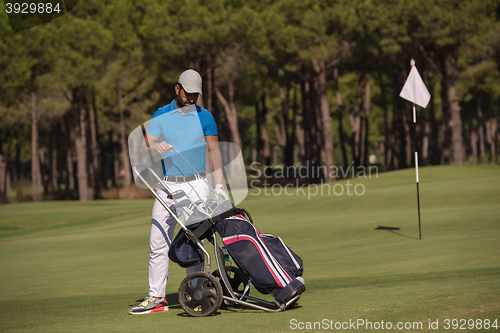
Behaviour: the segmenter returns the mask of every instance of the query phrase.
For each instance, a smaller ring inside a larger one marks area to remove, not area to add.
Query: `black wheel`
[[[227,273],[229,282],[234,292],[241,294],[243,294],[245,286],[248,282],[248,280],[241,271],[238,267],[229,266],[225,268]],[[230,296],[229,292],[225,286],[221,278],[220,273],[218,268],[213,272],[213,276],[219,278],[220,283],[223,289],[224,295]],[[224,300],[224,305],[228,307],[235,307],[239,305],[239,304],[226,300]]]
[[[217,278],[210,274],[205,272],[196,272],[187,276],[181,283],[178,294],[179,303],[186,313],[192,316],[198,317],[202,317],[211,315],[217,311],[221,305],[223,300],[223,289]]]

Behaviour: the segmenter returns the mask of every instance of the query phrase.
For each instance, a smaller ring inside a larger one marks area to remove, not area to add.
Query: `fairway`
[[[148,294],[149,232],[152,200],[77,202],[65,201],[0,205],[0,332],[275,332],[304,331],[350,331],[344,324],[361,320],[377,325],[391,323],[392,327],[383,331],[445,332],[446,319],[481,320],[483,327],[449,331],[498,332],[500,328],[484,329],[485,320],[500,322],[500,166],[473,166],[420,167],[420,193],[422,240],[419,240],[415,178],[413,169],[385,173],[369,178],[350,179],[351,184],[363,184],[364,195],[333,194],[331,184],[297,191],[290,189],[278,196],[252,191],[241,205],[251,213],[256,226],[261,232],[277,234],[303,259],[306,290],[295,309],[281,313],[268,313],[242,308],[231,310],[220,309],[213,317],[193,318],[186,315],[177,302],[177,289],[186,272],[172,262],[167,290],[170,312],[133,317],[126,312]],[[397,227],[396,231],[374,230],[379,226]],[[400,322],[415,328],[398,330],[395,325]],[[437,321],[438,329],[429,329],[429,325]],[[367,331],[366,326],[359,326],[357,331]],[[344,329],[334,329],[336,324],[344,325]],[[253,289],[253,296],[262,296]]]

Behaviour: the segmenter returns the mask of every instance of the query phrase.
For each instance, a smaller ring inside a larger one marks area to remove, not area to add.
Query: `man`
[[[223,187],[223,181],[221,155],[218,146],[218,135],[216,123],[211,113],[207,110],[196,105],[197,100],[202,91],[202,80],[200,74],[190,68],[181,74],[175,88],[176,98],[169,104],[157,110],[151,120],[141,150],[144,154],[161,155],[164,179],[171,192],[183,190],[192,202],[199,200],[207,201],[209,190],[205,180],[199,177],[206,177],[206,158],[205,153],[208,149],[210,161],[215,183],[215,192],[223,198],[228,199]],[[176,221],[156,199],[153,206],[150,242],[149,280],[149,294],[141,304],[129,310],[129,314],[143,314],[169,311],[165,295],[169,264],[168,251],[173,237]],[[156,189],[158,194],[173,212],[175,212],[174,200],[167,198],[168,194],[162,186],[158,185]],[[186,269],[187,275],[197,271],[201,271],[204,263],[202,262]],[[180,156],[174,152],[173,148],[179,151],[189,164]],[[195,168],[199,175],[192,169]]]

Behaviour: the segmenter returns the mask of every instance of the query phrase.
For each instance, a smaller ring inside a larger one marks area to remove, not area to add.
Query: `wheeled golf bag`
[[[227,250],[240,269],[251,278],[252,283],[257,290],[264,294],[270,294],[275,298],[277,306],[284,307],[286,302],[298,294],[301,294],[305,289],[304,279],[301,277],[303,273],[303,263],[300,257],[295,254],[279,237],[275,238],[269,235],[261,235],[253,225],[241,215],[236,215],[221,221],[216,224],[217,231],[221,237]]]
[[[204,255],[201,249],[188,239],[186,233],[181,229],[171,243],[170,248],[168,253],[169,259],[176,263],[182,267],[189,267],[204,261]],[[187,226],[187,229],[192,231],[199,227],[203,222],[198,222]]]

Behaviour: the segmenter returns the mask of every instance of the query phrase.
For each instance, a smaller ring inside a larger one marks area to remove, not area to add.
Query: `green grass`
[[[446,331],[442,325],[445,319],[500,319],[500,168],[496,166],[465,166],[460,167],[428,167],[420,169],[420,185],[422,240],[418,240],[415,176],[413,170],[396,171],[369,178],[350,180],[350,184],[362,184],[365,188],[364,196],[329,194],[325,184],[322,195],[313,195],[318,188],[304,189],[304,193],[288,188],[290,195],[271,196],[253,189],[241,205],[250,211],[259,230],[279,235],[304,261],[307,288],[296,309],[279,313],[265,313],[250,309],[220,310],[213,317],[193,318],[186,316],[177,301],[177,289],[186,271],[172,263],[167,291],[171,308],[168,313],[131,317],[126,311],[147,295],[150,214],[152,200],[80,202],[52,202],[0,205],[0,332],[215,332],[226,331],[249,332],[290,332],[290,320],[295,319],[299,322],[319,322],[325,319],[335,322],[363,319],[373,322],[423,322],[423,331]],[[440,330],[428,330],[429,320],[440,322]],[[379,226],[400,227],[399,231],[374,230]],[[342,180],[336,188],[337,193],[348,184]]]

